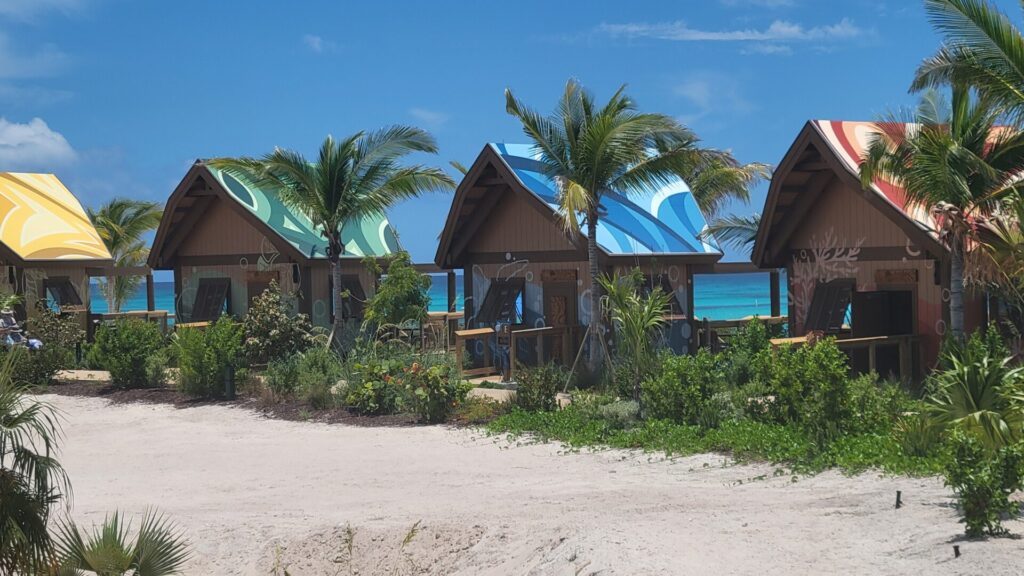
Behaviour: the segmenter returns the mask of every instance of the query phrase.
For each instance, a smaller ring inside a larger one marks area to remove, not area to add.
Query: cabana
[[[591,313],[588,294],[591,289],[585,234],[568,233],[557,212],[556,185],[544,174],[529,145],[489,144],[484,147],[456,191],[434,261],[441,269],[463,269],[466,326],[486,337],[496,325],[511,325],[511,347],[515,352],[517,336],[535,338],[535,346],[511,354],[521,361],[526,356],[572,363]],[[700,268],[709,271],[723,255],[714,243],[697,238],[707,224],[686,184],[679,182],[650,197],[631,199],[613,191],[604,197],[597,235],[601,271],[609,274],[641,268],[650,287],[657,286],[672,294],[669,342],[679,352],[695,346],[693,321],[693,273]]]
[[[261,189],[244,178],[213,168],[200,160],[195,162],[169,198],[149,256],[150,268],[174,271],[176,313],[178,323],[200,323],[214,320],[223,313],[243,315],[252,299],[262,293],[275,280],[284,292],[295,294],[296,312],[308,314],[315,325],[329,326],[333,318],[332,283],[325,239],[306,217],[285,206],[272,191]],[[348,294],[341,315],[355,319],[361,317],[363,302],[373,294],[376,279],[363,264],[364,257],[386,257],[399,249],[396,234],[384,216],[345,223],[343,228],[342,289]]]
[[[24,303],[15,311],[20,320],[30,319],[35,315],[39,301],[67,312],[88,313],[90,298],[90,275],[98,275],[113,266],[111,256],[79,201],[54,174],[0,172],[0,264],[7,269],[3,277],[7,285],[4,291],[23,295]],[[87,314],[82,314],[83,324]]]
[[[874,370],[883,376],[894,372],[906,380],[935,364],[941,342],[949,324],[949,252],[937,237],[935,222],[926,208],[909,204],[903,189],[886,180],[876,180],[870,188],[863,190],[859,177],[860,160],[876,128],[869,122],[830,121],[816,120],[807,123],[781,162],[772,179],[751,259],[762,268],[786,267],[788,277],[790,333],[798,338],[814,330],[839,336],[841,346],[850,352],[856,370]],[[982,299],[965,298],[965,318],[968,329],[984,321],[985,310]]]

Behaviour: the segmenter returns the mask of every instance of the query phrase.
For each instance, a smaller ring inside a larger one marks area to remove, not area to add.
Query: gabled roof
[[[628,198],[615,190],[602,198],[602,216],[598,223],[597,238],[600,249],[605,256],[666,255],[701,256],[714,261],[723,255],[714,240],[700,240],[699,235],[708,225],[686,184],[680,181],[664,187],[648,198]],[[544,172],[542,165],[536,158],[531,145],[492,143],[486,146],[457,189],[435,260],[439,266],[447,266],[448,256],[453,247],[453,239],[471,211],[462,209],[471,190],[480,190],[484,167],[493,167],[504,183],[528,194],[534,202],[552,221],[552,225],[559,226],[556,185]],[[578,240],[585,243],[585,237]]]
[[[862,190],[859,174],[861,159],[877,127],[874,122],[813,120],[806,124],[773,174],[752,256],[753,263],[763,267],[782,265],[768,250],[768,237],[773,234],[787,236],[793,232],[800,219],[807,217],[816,197],[820,195],[831,177],[839,178],[848,188]],[[864,194],[864,198],[905,232],[910,240],[937,256],[946,255],[946,248],[938,241],[935,222],[928,210],[921,206],[908,202],[904,188],[886,179],[878,178]],[[784,242],[787,238],[777,238],[772,244]]]
[[[84,261],[94,265],[109,263],[111,255],[78,200],[54,174],[17,173],[0,173],[0,239],[7,257],[18,263],[61,261]]]
[[[150,266],[155,267],[170,258],[180,242],[171,242],[171,235],[187,234],[204,209],[204,198],[215,197],[225,201],[273,243],[278,250],[299,262],[326,258],[327,241],[306,216],[285,206],[273,191],[260,188],[244,177],[225,172],[197,160],[168,200],[150,255]],[[384,257],[399,250],[398,239],[386,216],[380,214],[346,222],[342,229],[342,237],[345,247],[344,258]],[[189,212],[201,212],[189,218]]]

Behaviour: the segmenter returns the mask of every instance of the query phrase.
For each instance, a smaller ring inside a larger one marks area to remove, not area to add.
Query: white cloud
[[[739,82],[736,78],[716,72],[698,72],[688,75],[687,79],[675,86],[673,93],[688,101],[690,108],[681,118],[684,124],[692,124],[710,115],[721,113],[727,113],[732,116],[747,114],[754,110],[755,106],[745,98]]]
[[[337,46],[335,43],[318,35],[312,34],[305,34],[302,38],[302,43],[306,48],[315,53],[321,53],[336,51]]]
[[[449,116],[442,112],[421,108],[416,107],[409,109],[408,113],[419,122],[429,127],[438,128],[445,124],[449,120]]]
[[[6,35],[0,33],[0,79],[21,78],[29,78],[51,76],[63,69],[69,61],[69,57],[53,44],[46,44],[32,53],[21,53],[14,50]]]
[[[692,28],[682,21],[650,23],[601,24],[596,31],[616,37],[639,38],[649,38],[671,41],[769,42],[829,41],[850,40],[864,35],[868,32],[856,26],[850,19],[844,18],[837,23],[832,25],[809,27],[783,20],[775,20],[767,28],[761,29],[752,28],[714,31]]]
[[[787,55],[792,54],[792,50],[791,46],[769,43],[754,43],[740,51],[745,54]]]
[[[21,20],[30,20],[42,13],[53,11],[69,14],[79,11],[84,7],[84,0],[0,0],[0,16]]]
[[[0,170],[6,171],[17,170],[28,170],[51,171],[56,167],[72,164],[79,156],[62,134],[53,130],[40,118],[35,118],[24,124],[9,121],[0,116]]]

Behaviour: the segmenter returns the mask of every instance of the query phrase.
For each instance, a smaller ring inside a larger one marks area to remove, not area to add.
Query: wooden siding
[[[475,311],[479,308],[478,303],[482,302],[493,279],[525,278],[525,287],[523,296],[524,308],[524,321],[531,327],[541,327],[545,325],[543,315],[544,308],[541,276],[543,270],[575,270],[577,275],[578,313],[579,322],[585,325],[589,316],[589,305],[586,294],[590,287],[588,268],[586,261],[558,263],[531,262],[522,260],[503,264],[491,264],[475,265],[465,273],[472,278],[472,294],[466,294],[465,298],[471,301],[467,308],[471,307]],[[472,316],[466,319],[467,325],[471,325],[474,319]]]
[[[233,209],[228,204],[225,200],[217,199],[195,225],[176,253],[180,256],[204,256],[254,254],[276,254],[277,250],[269,240]]]
[[[851,189],[843,184],[840,180],[834,179],[811,208],[802,226],[796,230],[790,240],[790,248],[811,248],[815,242],[820,242],[830,235],[850,246],[875,247],[908,246],[908,239],[905,233],[893,222],[879,213],[864,197],[862,191]],[[910,250],[917,250],[911,246]]]
[[[511,252],[562,251],[575,249],[560,227],[542,214],[520,193],[515,193],[507,188],[502,197],[470,243],[467,250],[474,253],[489,252]]]

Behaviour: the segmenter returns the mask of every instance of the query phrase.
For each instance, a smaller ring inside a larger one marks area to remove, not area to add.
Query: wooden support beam
[[[447,296],[448,312],[452,313],[456,312],[456,275],[453,269],[447,272]]]
[[[462,253],[466,247],[486,220],[489,214],[497,204],[504,193],[497,192],[488,195],[475,212],[474,217],[460,233],[458,239],[450,253],[453,259]]]
[[[781,249],[788,241],[794,231],[802,224],[803,219],[818,199],[829,182],[835,177],[833,172],[829,171],[817,172],[811,179],[802,193],[786,212],[783,219],[779,224],[781,229],[773,233],[771,242],[768,247],[768,253],[773,260]]]
[[[206,196],[196,203],[182,220],[175,227],[176,233],[167,243],[161,251],[163,255],[173,255],[177,249],[189,235],[193,227],[206,213],[216,198],[213,196]]]
[[[150,273],[145,276],[146,284],[147,306],[147,311],[155,311],[155,290],[153,274]]]
[[[770,313],[772,317],[777,317],[781,315],[781,298],[780,275],[779,270],[773,270],[769,272],[770,290]]]

